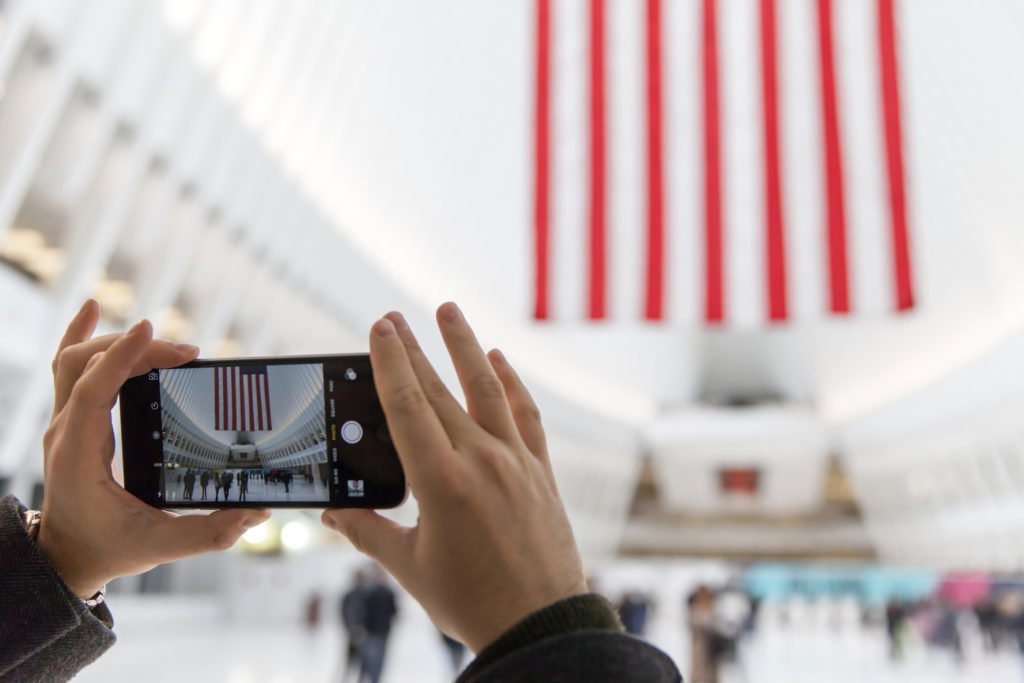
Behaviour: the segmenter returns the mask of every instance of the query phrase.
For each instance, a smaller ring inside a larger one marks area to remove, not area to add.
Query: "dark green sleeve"
[[[115,640],[110,613],[103,603],[90,611],[81,600],[68,589],[25,531],[22,519],[23,506],[11,495],[0,500],[0,681],[66,681],[112,646]]]
[[[547,683],[574,683],[578,681],[613,680],[622,683],[676,683],[682,681],[678,670],[668,656],[650,644],[626,634],[612,606],[601,596],[591,594],[575,596],[555,603],[528,616],[482,650],[477,658],[460,676],[457,683],[475,683],[543,680]]]

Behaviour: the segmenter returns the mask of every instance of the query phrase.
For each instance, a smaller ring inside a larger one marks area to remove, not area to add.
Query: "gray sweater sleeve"
[[[22,512],[25,508],[11,495],[0,500],[0,681],[66,681],[112,646],[115,640],[110,612],[102,604],[91,610],[69,590],[24,530]]]

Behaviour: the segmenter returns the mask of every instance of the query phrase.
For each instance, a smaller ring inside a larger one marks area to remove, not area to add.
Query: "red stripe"
[[[230,367],[231,377],[231,402],[232,406],[231,425],[231,430],[237,430],[238,404],[238,392],[236,389],[236,367]]]
[[[766,250],[766,263],[769,319],[773,321],[787,320],[787,299],[785,242],[782,215],[782,199],[779,142],[776,12],[775,0],[761,0],[760,10],[761,26],[762,79],[765,154]]]
[[[724,316],[723,295],[722,226],[719,88],[718,78],[717,33],[717,9],[715,0],[703,0],[703,59],[704,95],[705,227],[705,317],[708,322],[721,322]]]
[[[589,244],[589,279],[588,318],[601,319],[605,318],[606,240],[606,154],[605,150],[606,130],[605,99],[605,31],[604,0],[590,0],[590,70],[589,75],[590,149]]]
[[[271,406],[269,396],[269,389],[268,374],[263,374],[264,394],[264,399],[266,402],[267,430],[273,430],[271,416]]]
[[[662,126],[661,23],[661,0],[647,0],[646,45],[647,105],[647,131],[648,241],[645,307],[645,318],[649,320],[659,320],[663,319],[664,295],[664,210],[663,187]]]
[[[895,304],[897,311],[908,310],[914,306],[909,250],[909,241],[907,223],[903,156],[895,24],[893,0],[878,0],[879,61],[881,73],[881,84],[892,228],[892,242],[896,299]]]
[[[219,373],[219,368],[214,368],[215,372],[215,399],[214,406],[215,426],[215,430],[220,430],[220,390],[219,386],[220,382]]]
[[[246,379],[248,395],[248,406],[249,418],[248,429],[253,429],[257,423],[254,418],[253,395],[253,388],[252,375],[247,375]]]
[[[549,232],[550,198],[549,160],[550,152],[550,56],[551,44],[550,19],[550,0],[537,0],[536,60],[535,143],[535,204],[534,209],[535,253],[535,291],[534,318],[540,320],[549,319]]]
[[[827,229],[828,259],[830,271],[830,310],[835,313],[846,313],[850,311],[846,242],[845,212],[842,170],[842,158],[839,134],[832,28],[832,0],[818,0],[818,24],[821,76],[821,87],[827,199]]]

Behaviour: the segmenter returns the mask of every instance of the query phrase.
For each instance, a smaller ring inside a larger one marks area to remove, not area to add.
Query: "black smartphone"
[[[119,392],[124,488],[148,504],[162,508],[212,508],[235,507],[284,508],[394,508],[406,498],[405,479],[373,381],[369,355],[350,355],[242,358],[194,361],[176,368],[155,370],[128,380]]]

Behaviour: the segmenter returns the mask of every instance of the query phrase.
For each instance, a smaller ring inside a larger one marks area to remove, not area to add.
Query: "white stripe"
[[[589,173],[588,43],[589,14],[586,0],[561,0],[552,4],[552,8],[551,125],[552,144],[551,155],[551,217],[550,290],[552,319],[564,322],[581,320],[585,316],[587,266],[586,251],[588,247],[587,212]]]
[[[226,406],[226,417],[224,427],[225,430],[230,430],[232,426],[233,402],[234,398],[231,390],[230,373],[230,368],[225,368],[225,387],[224,395],[227,401]]]
[[[719,48],[723,177],[723,213],[725,312],[726,321],[733,327],[761,326],[766,319],[766,286],[764,260],[764,154],[760,65],[760,37],[756,5],[748,0],[722,0],[719,4]]]
[[[239,374],[241,381],[240,387],[241,393],[242,417],[240,425],[243,430],[249,430],[252,426],[248,419],[250,403],[248,389],[250,385],[249,375],[244,375],[239,369]]]
[[[608,224],[607,254],[608,276],[606,283],[608,300],[608,316],[622,322],[638,321],[643,313],[646,248],[646,101],[645,16],[644,3],[633,0],[608,0],[606,11],[606,92]],[[588,81],[589,76],[585,71],[582,75]]]
[[[884,131],[882,127],[875,10],[875,2],[837,2],[834,18],[835,44],[840,133],[844,157],[844,181],[851,308],[854,313],[883,313],[891,310],[894,301],[891,250],[889,246],[890,223],[887,193],[887,172],[884,154]]]
[[[781,167],[783,187],[783,221],[786,238],[787,272],[791,320],[820,318],[827,310],[828,275],[825,230],[825,198],[823,142],[821,119],[820,58],[817,35],[817,18],[814,0],[779,0],[777,7],[781,153]]]
[[[669,322],[687,325],[702,325],[704,312],[704,283],[703,112],[701,25],[702,15],[700,2],[663,2],[662,29],[663,66],[662,71],[664,175],[666,257],[666,316]]]

